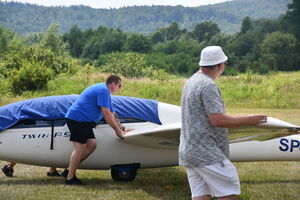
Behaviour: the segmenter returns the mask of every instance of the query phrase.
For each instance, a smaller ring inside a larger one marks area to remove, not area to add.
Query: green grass
[[[217,81],[221,89],[225,102],[229,107],[234,108],[246,108],[244,107],[253,108],[300,108],[300,70],[299,72],[287,73],[277,73],[269,75],[264,75],[243,74],[238,76],[232,77],[227,77],[223,76]]]
[[[176,199],[190,199],[190,193],[186,175],[182,167],[174,167],[139,170],[135,181],[127,183],[112,182],[109,171],[89,171],[79,170],[78,175],[86,185],[81,187],[64,186],[62,178],[46,178],[47,168],[18,164],[15,169],[16,178],[7,178],[0,172],[0,200],[38,199],[49,200],[55,199],[114,200],[135,200],[145,199],[149,200]],[[232,114],[261,113],[300,125],[300,71],[291,73],[278,73],[264,76],[245,74],[234,77],[221,77],[217,82],[221,89],[228,112]],[[235,163],[239,173],[242,189],[241,200],[275,200],[300,199],[300,162],[243,162]],[[182,78],[177,78],[169,81],[161,81],[145,79],[123,79],[122,89],[119,95],[123,95],[154,99],[164,102],[180,105],[181,90],[186,80]],[[104,81],[107,75],[94,71],[90,73],[83,73],[70,77],[61,76],[49,83],[48,90],[41,91],[27,92],[20,96],[14,96],[10,94],[3,94],[0,99],[0,106],[19,100],[42,96],[68,94],[77,94],[91,84]],[[0,166],[4,165],[5,161],[0,161]]]
[[[190,199],[190,193],[185,171],[182,167],[174,167],[139,170],[135,181],[126,183],[120,182],[112,182],[109,171],[96,171],[78,170],[78,175],[86,185],[82,186],[65,186],[63,178],[50,178],[46,177],[47,168],[18,164],[15,169],[16,178],[7,178],[0,174],[0,199],[7,200],[23,199],[30,200],[34,200],[41,199],[46,200],[63,199],[104,200],[136,200],[145,199],[150,200],[171,199],[169,200],[178,199],[179,200]],[[299,170],[300,166],[299,162],[252,162],[248,163],[235,163],[240,177],[242,194],[238,199],[245,200],[265,200],[276,199],[274,200],[300,199],[300,174]],[[2,166],[5,162],[0,162]]]

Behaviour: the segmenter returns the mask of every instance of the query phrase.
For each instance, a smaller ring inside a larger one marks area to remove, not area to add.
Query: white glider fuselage
[[[51,135],[51,127],[31,128],[11,128],[4,131],[0,132],[0,160],[14,161],[14,162],[34,165],[47,166],[65,167],[69,164],[69,159],[73,149],[72,143],[69,140],[70,133],[66,124],[63,126],[54,126],[54,135],[53,150],[50,149]],[[138,145],[129,144],[125,142],[126,139],[122,140],[118,138],[112,128],[107,124],[99,124],[94,129],[95,136],[97,141],[97,148],[79,167],[83,169],[108,169],[114,165],[139,163],[141,168],[172,166],[177,165],[178,155],[176,146],[169,149],[158,149],[145,147]],[[159,116],[162,123],[166,123],[180,120],[180,107],[162,103],[159,103]],[[161,125],[149,122],[139,122],[135,123],[123,123],[126,128],[135,129],[132,133],[139,130],[150,130]]]

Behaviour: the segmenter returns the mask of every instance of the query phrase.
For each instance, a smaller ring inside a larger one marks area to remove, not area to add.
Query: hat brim
[[[225,54],[224,57],[218,60],[214,60],[209,62],[205,61],[207,62],[204,62],[201,60],[200,59],[199,66],[214,66],[222,63],[227,61],[228,59],[228,58]]]

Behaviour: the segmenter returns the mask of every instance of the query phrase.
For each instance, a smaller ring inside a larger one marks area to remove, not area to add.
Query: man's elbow
[[[110,113],[110,111],[108,109],[104,108],[102,108],[101,111],[102,111],[102,115],[105,117],[107,117]]]
[[[227,124],[226,122],[227,120],[225,115],[223,114],[212,114],[208,116],[209,118],[209,120],[212,126],[217,127],[226,128]]]
[[[227,127],[225,122],[222,120],[210,120],[211,125],[215,127],[226,128]]]
[[[102,113],[105,120],[106,119],[107,119],[111,117],[110,114],[111,113],[106,112],[108,113]]]

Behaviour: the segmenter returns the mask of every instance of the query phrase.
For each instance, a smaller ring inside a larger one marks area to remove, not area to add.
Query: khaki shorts
[[[192,198],[201,196],[210,195],[217,197],[223,197],[231,195],[240,195],[240,184],[238,175],[235,166],[227,159],[219,163],[202,167],[185,167],[187,172],[188,178],[189,183],[192,195]]]

